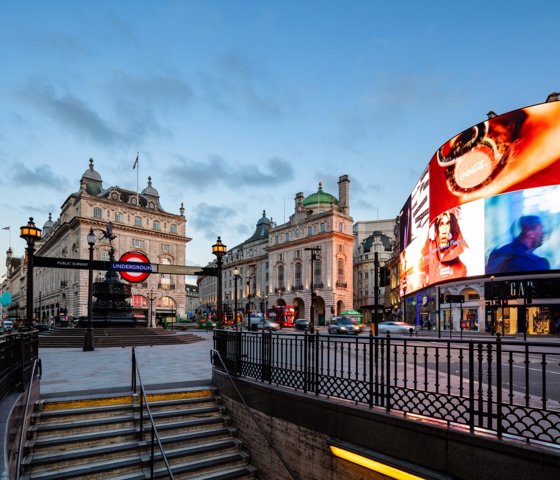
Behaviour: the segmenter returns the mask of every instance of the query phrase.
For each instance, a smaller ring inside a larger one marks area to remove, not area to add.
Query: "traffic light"
[[[379,286],[381,287],[388,286],[390,283],[390,273],[389,268],[385,266],[381,266],[379,269]]]
[[[535,295],[535,287],[532,283],[528,283],[526,286],[525,293],[526,291],[526,304],[532,304],[534,293]]]

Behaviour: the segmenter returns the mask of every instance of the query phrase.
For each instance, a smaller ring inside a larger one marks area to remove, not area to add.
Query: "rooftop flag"
[[[10,226],[6,226],[8,227],[3,227],[2,230],[10,230]]]
[[[139,159],[139,155],[137,152],[137,156],[133,165],[133,170],[135,169],[138,163]]]

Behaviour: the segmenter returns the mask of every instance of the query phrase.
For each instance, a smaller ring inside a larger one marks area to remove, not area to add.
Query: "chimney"
[[[295,197],[295,212],[297,212],[301,206],[303,202],[304,198],[304,194],[302,192],[298,192]]]
[[[350,181],[348,175],[343,175],[339,177],[338,185],[339,187],[339,209],[344,215],[349,215],[350,204],[349,200],[349,185]]]

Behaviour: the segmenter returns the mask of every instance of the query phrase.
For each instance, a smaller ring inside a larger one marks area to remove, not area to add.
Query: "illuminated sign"
[[[548,271],[560,269],[560,135],[560,102],[551,102],[513,111],[487,120],[464,131],[447,142],[437,150],[400,213],[401,237],[400,268],[401,294],[410,293],[441,282],[476,276]]]
[[[127,252],[121,256],[119,262],[112,262],[112,269],[120,272],[121,277],[125,280],[132,283],[140,283],[147,279],[152,270],[152,266],[147,256],[140,252],[131,252]]]

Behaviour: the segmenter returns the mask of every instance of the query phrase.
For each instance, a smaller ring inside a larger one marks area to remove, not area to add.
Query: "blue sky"
[[[79,188],[79,180],[92,156],[106,186],[115,185],[136,190],[136,173],[131,169],[138,150],[140,154],[140,190],[151,175],[164,209],[177,214],[182,201],[186,210],[187,234],[194,239],[187,247],[187,264],[203,265],[212,259],[211,246],[218,234],[231,247],[250,237],[263,210],[280,224],[292,213],[295,193],[312,194],[321,180],[325,190],[337,196],[337,178],[347,173],[351,180],[351,213],[355,221],[395,217],[436,149],[454,134],[486,118],[489,109],[499,113],[544,101],[550,92],[560,90],[560,63],[558,59],[560,12],[555,2],[472,1],[467,3],[435,1],[233,1],[17,1],[0,0],[0,192],[1,227],[11,226],[11,243],[16,255],[23,255],[24,243],[18,236],[20,227],[31,215],[41,227],[51,211],[55,219],[65,198]],[[4,255],[9,243],[9,231],[0,230],[0,250]]]

